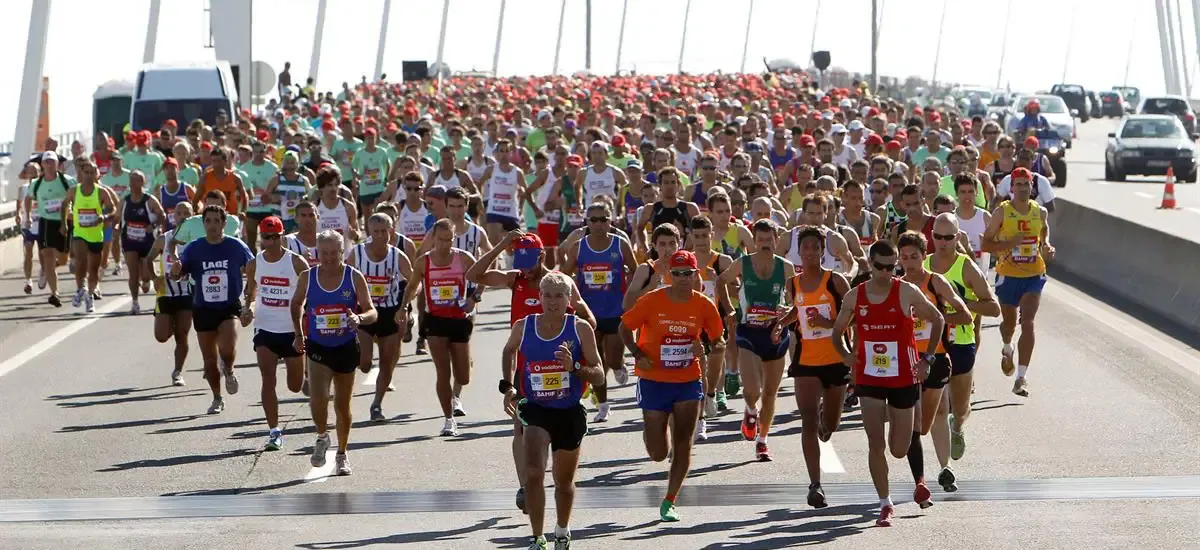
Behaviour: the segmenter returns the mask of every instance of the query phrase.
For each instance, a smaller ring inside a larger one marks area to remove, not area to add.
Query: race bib
[[[530,377],[531,386],[534,392],[556,392],[560,390],[565,390],[570,388],[570,378],[569,374],[560,370],[559,372],[545,372],[538,374],[531,374]]]
[[[866,354],[866,364],[863,372],[868,376],[881,378],[899,377],[899,369],[898,342],[874,342],[868,341],[863,343]]]
[[[391,278],[386,276],[366,276],[370,295],[377,303],[387,296],[391,287]]]
[[[1011,249],[1011,260],[1015,263],[1034,263],[1037,259],[1039,252],[1040,243],[1038,237],[1028,237],[1022,243]]]
[[[457,303],[459,296],[459,285],[457,281],[449,280],[445,281],[431,281],[430,290],[432,300],[436,305],[444,306]]]
[[[543,213],[545,214],[541,221],[546,223],[559,224],[562,218],[561,211],[557,210],[552,210]]]
[[[97,226],[100,218],[98,211],[94,209],[79,209],[77,216],[77,222],[80,227],[88,228]]]
[[[574,226],[579,226],[584,224],[584,220],[583,213],[578,209],[569,209],[567,212],[567,224]]]
[[[402,230],[405,236],[418,242],[422,241],[426,231],[424,221],[410,218],[404,220]]]
[[[364,170],[363,175],[363,181],[369,185],[379,184],[380,180],[380,170],[377,168],[369,168]]]
[[[229,277],[227,272],[223,270],[211,270],[203,273],[202,278],[202,295],[204,302],[211,303],[221,303],[229,301]]]
[[[126,237],[131,240],[141,241],[145,240],[149,234],[149,227],[146,223],[126,221]]]
[[[684,368],[690,365],[694,358],[693,349],[693,339],[689,337],[668,335],[664,337],[660,345],[660,363],[663,368],[673,368],[677,369]]]
[[[583,278],[586,285],[591,288],[601,288],[612,284],[613,280],[613,273],[609,266],[605,265],[585,265],[583,268]]]
[[[913,331],[914,329],[914,339],[918,341],[927,341],[930,339],[932,326],[927,320],[917,318],[919,319],[914,319]]]
[[[776,319],[776,313],[773,309],[760,305],[751,305],[746,312],[744,323],[749,326],[759,328],[763,328],[771,324]]]
[[[333,230],[340,233],[344,233],[345,229],[344,225],[339,219],[329,218],[324,218],[320,220],[319,231],[329,230]]]
[[[50,214],[57,213],[61,211],[62,199],[51,199],[45,201],[45,211]]]
[[[803,306],[804,319],[801,322],[801,335],[803,340],[814,340],[828,338],[832,337],[832,328],[823,328],[816,325],[813,321],[814,317],[818,315],[827,318],[832,318],[832,310],[830,304],[819,304],[817,305]]]
[[[489,199],[489,209],[492,213],[503,214],[513,214],[513,200],[512,195],[503,193],[496,193]]]
[[[289,194],[282,201],[281,213],[284,221],[295,219],[296,213],[296,209],[299,203],[299,199]]]
[[[264,191],[260,190],[251,190],[251,196],[248,202],[249,207],[254,208],[261,208],[264,204],[263,199],[263,195]]]
[[[711,280],[702,280],[703,289],[703,293],[711,299],[716,300],[715,289],[715,281]]]

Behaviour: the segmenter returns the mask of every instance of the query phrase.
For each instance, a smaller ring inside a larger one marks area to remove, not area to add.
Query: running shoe
[[[425,340],[423,337],[418,337],[416,345],[415,354],[418,355],[426,355],[427,353],[426,349]]]
[[[526,507],[526,499],[524,487],[520,487],[516,492],[515,501],[517,508],[523,512],[527,514]]]
[[[26,279],[23,289],[24,293],[28,295],[32,294],[33,287],[31,279]]]
[[[594,423],[604,423],[608,421],[610,410],[610,405],[606,402],[598,405],[598,411],[596,415],[593,420]]]
[[[86,290],[80,287],[75,294],[72,299],[72,306],[76,308],[80,307],[86,294]]]
[[[387,418],[382,412],[380,405],[373,405],[370,409],[370,417],[371,421],[379,423],[386,422]]]
[[[849,412],[853,410],[853,408],[857,406],[859,402],[857,395],[850,388],[848,391],[843,404],[843,412]]]
[[[114,267],[112,271],[112,275],[115,276],[119,276],[121,273],[121,269],[119,261]]]
[[[703,417],[698,420],[695,438],[696,441],[706,441],[708,438],[708,434],[707,421]]]
[[[932,500],[932,495],[924,481],[920,481],[915,487],[913,495],[913,500],[918,504],[921,509],[925,509],[930,507],[934,504]]]
[[[771,462],[773,459],[766,443],[764,442],[757,442],[755,448],[756,459],[760,462]]]
[[[467,416],[463,407],[461,398],[457,397],[453,397],[452,402],[453,416],[460,417]]]
[[[758,419],[757,414],[753,415],[747,411],[745,411],[741,425],[741,432],[745,440],[750,441],[754,440],[758,434]]]
[[[60,299],[57,294],[53,294],[49,296],[48,301],[49,304],[57,308],[62,306],[62,303]]]
[[[881,507],[879,518],[877,519],[876,526],[881,527],[891,527],[891,521],[894,514],[894,506],[889,505]]]
[[[1002,356],[1000,364],[1002,372],[1006,376],[1012,376],[1015,371],[1015,363],[1013,357],[1013,351],[1009,345],[1002,349]]]
[[[954,460],[959,460],[964,456],[966,447],[965,436],[961,427],[956,426],[956,419],[952,413],[949,417],[951,444],[951,458]]]
[[[85,313],[89,314],[95,312],[95,308],[94,299],[92,295],[86,295],[84,300],[85,308]]]
[[[824,400],[819,405],[817,420],[816,419],[817,425],[818,437],[821,442],[828,442],[831,437],[832,432],[828,430],[824,423]]]
[[[91,294],[92,298],[96,300],[101,300],[103,299],[103,295],[100,289],[98,287],[97,289],[92,291]]]
[[[546,539],[542,536],[538,536],[533,538],[530,545],[529,544],[528,550],[547,550],[548,548]]]
[[[313,451],[310,460],[310,464],[314,467],[319,468],[325,466],[327,459],[327,453],[331,445],[328,433],[318,435],[313,446]]]
[[[143,280],[141,284],[142,293],[149,293],[150,289],[150,281],[148,280]]]
[[[810,485],[807,497],[807,502],[811,507],[819,509],[827,507],[828,505],[823,489],[818,483],[813,485]]]
[[[958,489],[956,482],[956,476],[948,465],[947,467],[943,468],[938,477],[938,483],[942,487],[944,492],[956,492]]]
[[[207,411],[209,415],[216,414],[220,414],[224,410],[225,406],[222,397],[215,397]]]
[[[668,500],[664,499],[660,505],[660,510],[659,508],[661,522],[676,522],[680,521],[680,517],[677,511],[675,503]]]
[[[718,405],[715,396],[706,396],[704,400],[704,416],[709,417],[716,417],[718,414]]]
[[[405,331],[402,339],[403,343],[410,343],[412,340],[412,327],[414,326],[413,317],[411,314],[406,317],[406,322]]]
[[[176,369],[172,371],[171,379],[173,386],[184,386],[186,383],[182,376],[182,369]]]
[[[617,382],[617,385],[622,386],[627,384],[629,380],[629,373],[628,369],[623,366],[618,368],[613,371],[615,381]]]
[[[232,366],[224,368],[225,387],[226,391],[229,395],[234,395],[238,393],[240,385],[237,377]]]
[[[719,412],[727,412],[729,409],[727,401],[726,391],[721,390],[716,393],[716,405]]]
[[[452,437],[458,435],[458,431],[457,427],[456,422],[453,418],[446,418],[442,429],[440,433],[441,436]]]
[[[554,550],[570,550],[571,544],[571,539],[569,534],[565,536],[555,536],[555,543]]]
[[[1012,390],[1013,394],[1023,397],[1029,397],[1028,384],[1025,378],[1017,378],[1014,383]]]
[[[282,431],[278,428],[274,428],[269,431],[268,440],[265,449],[268,451],[278,451],[283,445],[283,440]]]
[[[348,458],[347,454],[343,452],[340,452],[335,455],[335,475],[340,476],[347,476],[352,474],[352,470],[348,462]]]
[[[141,311],[140,304],[138,300],[133,300],[131,304],[130,315],[139,315]]]
[[[38,286],[39,290],[44,289],[47,285],[46,277],[43,271],[39,276]]]
[[[740,381],[739,373],[730,373],[726,372],[724,381],[725,391],[728,397],[736,397],[741,388]]]

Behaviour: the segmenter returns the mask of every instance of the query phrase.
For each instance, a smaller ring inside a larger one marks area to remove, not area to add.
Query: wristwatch
[[[936,355],[932,353],[920,353],[920,359],[924,361],[931,366],[935,361]]]
[[[498,384],[499,392],[502,394],[506,394],[515,387],[509,380],[501,379]]]

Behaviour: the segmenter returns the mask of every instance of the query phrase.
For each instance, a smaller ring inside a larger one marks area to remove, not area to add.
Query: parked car
[[[1051,89],[1050,93],[1061,98],[1066,104],[1071,115],[1079,118],[1081,122],[1085,123],[1089,120],[1091,115],[1089,107],[1087,103],[1087,92],[1082,86],[1071,84],[1056,84]]]
[[[1125,115],[1125,101],[1119,92],[1112,91],[1106,91],[1098,93],[1101,107],[1099,117],[1110,117],[1119,118]]]
[[[1196,133],[1196,117],[1188,100],[1181,95],[1165,95],[1161,96],[1148,97],[1142,100],[1137,109],[1137,114],[1169,114],[1178,117],[1186,129],[1187,134]]]
[[[1195,154],[1197,135],[1188,133],[1180,119],[1172,114],[1136,114],[1123,119],[1114,133],[1108,133],[1109,139],[1105,155],[1105,180],[1123,181],[1127,175],[1165,175],[1170,167],[1176,176],[1182,182],[1194,183],[1197,179],[1197,170]]]

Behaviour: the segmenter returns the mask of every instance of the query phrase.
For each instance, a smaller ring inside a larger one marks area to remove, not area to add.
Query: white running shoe
[[[704,418],[700,418],[698,422],[695,437],[695,441],[705,441],[708,439],[707,426],[707,422]]]
[[[593,422],[598,423],[603,423],[607,422],[610,412],[610,405],[606,402],[604,403],[600,403],[598,407],[599,408],[598,412],[593,421]]]
[[[139,300],[134,299],[131,304],[130,313],[132,315],[139,315],[141,311]]]
[[[84,299],[85,303],[85,313],[89,314],[95,312],[94,299],[91,294],[87,294]]]
[[[182,369],[173,370],[171,377],[173,387],[174,386],[184,386],[186,383],[182,376]]]
[[[25,294],[29,295],[32,294],[33,287],[31,279],[26,279],[23,290]]]
[[[222,397],[215,397],[207,411],[209,415],[216,414],[220,414],[224,410],[225,406]]]
[[[331,445],[328,432],[317,437],[313,447],[313,452],[310,458],[310,463],[313,467],[318,468],[323,467],[327,460],[327,453]]]
[[[452,397],[452,408],[454,417],[460,417],[467,416],[463,407],[461,398],[457,397]]]
[[[347,476],[352,474],[352,470],[348,462],[348,458],[346,453],[337,453],[335,456],[335,475],[340,476]]]
[[[715,396],[707,396],[706,394],[704,401],[704,416],[710,418],[715,418],[719,413]]]
[[[440,433],[441,436],[452,437],[458,435],[458,430],[456,422],[453,418],[446,418],[444,425]]]
[[[46,277],[44,271],[39,275],[38,288],[40,290],[46,288],[47,284]]]
[[[615,382],[616,380],[617,384],[622,386],[627,384],[629,380],[629,372],[626,367],[622,366],[622,367],[613,371]]]

